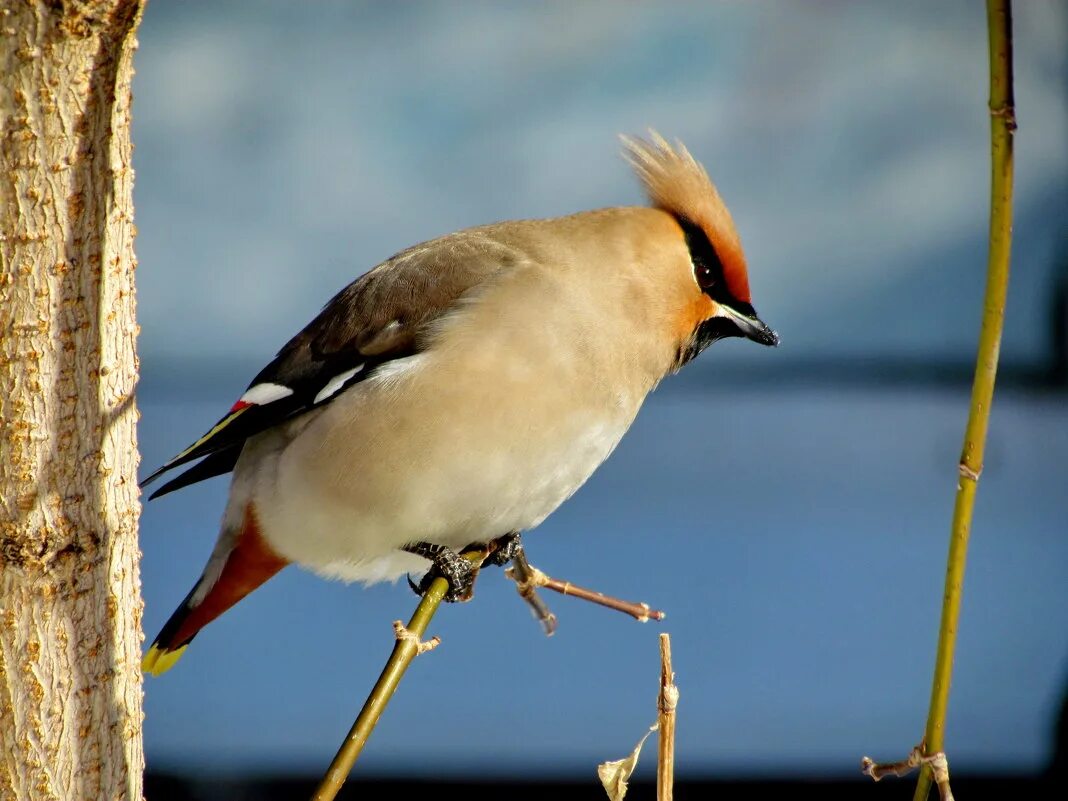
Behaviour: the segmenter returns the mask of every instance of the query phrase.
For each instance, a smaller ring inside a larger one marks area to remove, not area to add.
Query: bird
[[[648,138],[623,137],[623,152],[648,195],[649,205],[602,208],[553,218],[505,221],[457,231],[403,250],[352,281],[258,373],[229,411],[201,437],[142,481],[142,487],[174,468],[201,460],[159,488],[152,499],[217,475],[233,473],[216,544],[198,581],[162,629],[143,658],[143,670],[155,676],[171,668],[201,629],[291,563],[326,577],[370,583],[437,569],[450,580],[450,601],[470,598],[459,550],[533,529],[570,497],[612,453],[652,389],[719,339],[740,336],[769,347],[780,341],[752,306],[746,258],[732,216],[704,168],[683,145],[651,132]]]

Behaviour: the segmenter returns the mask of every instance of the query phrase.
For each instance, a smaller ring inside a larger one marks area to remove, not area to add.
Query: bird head
[[[714,341],[728,337],[743,337],[772,348],[780,343],[778,335],[760,319],[752,305],[745,257],[738,234],[729,211],[704,169],[679,141],[674,147],[654,132],[649,141],[624,137],[625,155],[644,185],[652,205],[672,216],[681,230],[689,255],[693,279],[699,292],[701,313],[692,335],[680,352],[679,365],[692,359]]]

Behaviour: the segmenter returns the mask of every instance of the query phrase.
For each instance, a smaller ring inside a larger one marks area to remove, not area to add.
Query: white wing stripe
[[[240,401],[249,404],[264,405],[281,399],[289,396],[293,394],[293,390],[288,387],[275,383],[265,382],[254,386],[247,390],[245,394],[240,398]]]
[[[361,364],[332,378],[315,397],[312,404],[317,404],[327,399],[339,391],[346,382],[365,366]]]

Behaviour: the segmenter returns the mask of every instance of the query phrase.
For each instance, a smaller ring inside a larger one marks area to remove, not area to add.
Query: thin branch
[[[674,682],[675,675],[672,668],[670,639],[669,634],[663,632],[660,636],[661,670],[660,689],[658,700],[658,750],[657,795],[658,801],[673,801],[673,791],[676,709],[679,698],[679,691]]]
[[[949,694],[967,551],[975,496],[982,465],[990,411],[994,390],[1009,275],[1012,228],[1013,154],[1015,119],[1012,66],[1011,0],[987,0],[987,12],[990,66],[991,174],[991,203],[988,264],[983,314],[970,409],[959,468],[958,488],[953,518],[935,669],[925,737],[925,752],[936,754],[943,750],[945,721]],[[924,764],[913,801],[926,801],[933,776],[930,764]]]
[[[336,754],[313,797],[313,801],[332,801],[340,790],[408,667],[417,655],[433,649],[441,642],[436,636],[426,643],[422,641],[429,623],[441,604],[449,588],[447,580],[439,577],[433,581],[421,599],[406,627],[399,620],[394,623],[396,641],[391,655],[346,738]],[[486,551],[469,551],[462,555],[475,565],[481,565],[486,556]]]
[[[660,621],[666,618],[666,612],[652,609],[645,602],[633,602],[620,599],[591,590],[548,576],[537,568],[525,563],[521,571],[515,565],[505,571],[507,577],[515,581],[520,595],[537,610],[542,609],[552,617],[553,630],[555,627],[555,618],[533,592],[536,588],[541,587],[569,596],[585,600],[630,615],[640,622],[646,622],[650,619]]]
[[[869,776],[876,782],[889,775],[901,777],[910,773],[918,767],[931,770],[939,790],[941,801],[955,801],[950,786],[948,761],[944,752],[940,751],[927,755],[923,754],[926,746],[922,743],[913,749],[905,760],[889,763],[876,763],[870,757],[864,756],[861,762],[862,772]]]
[[[409,665],[418,654],[431,650],[441,642],[436,637],[427,642],[422,641],[428,625],[448,592],[448,581],[439,577],[433,581],[421,599],[407,626],[398,621],[394,623],[396,642],[392,653],[345,740],[336,754],[313,797],[313,801],[331,801],[336,797]],[[535,589],[542,586],[622,611],[642,621],[650,619],[662,620],[665,616],[663,612],[652,610],[645,604],[637,604],[617,599],[550,578],[529,564],[521,552],[505,574],[517,582],[518,592],[533,608],[550,635],[555,628],[555,617],[537,595]],[[489,550],[471,550],[462,555],[478,569],[488,556]]]
[[[557,625],[557,618],[536,592],[535,575],[535,570],[527,559],[525,551],[520,550],[513,559],[513,566],[506,571],[506,575],[516,582],[517,590],[524,601],[528,603],[535,617],[542,625],[546,636],[552,636],[555,632]]]

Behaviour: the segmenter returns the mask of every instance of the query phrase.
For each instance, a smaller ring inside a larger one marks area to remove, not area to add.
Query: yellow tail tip
[[[173,650],[162,648],[157,644],[153,644],[142,660],[141,668],[144,672],[154,676],[158,676],[170,669],[178,660],[186,650],[187,644]]]

